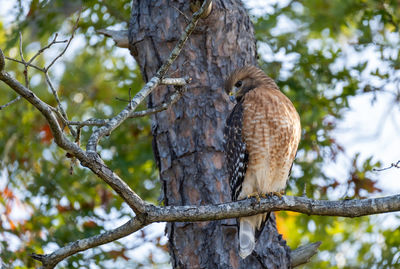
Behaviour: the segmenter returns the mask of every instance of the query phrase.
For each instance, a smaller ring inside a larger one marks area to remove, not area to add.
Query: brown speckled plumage
[[[285,189],[291,166],[295,157],[300,138],[301,129],[299,116],[290,100],[281,92],[273,80],[265,75],[263,71],[253,66],[247,66],[233,72],[226,81],[225,89],[228,94],[234,92],[237,103],[227,120],[225,131],[225,137],[226,141],[225,148],[233,200],[241,200],[254,193],[263,194],[282,191]],[[240,218],[240,230],[239,234],[240,248],[240,255],[245,258],[253,250],[256,238],[261,231],[266,220],[266,213],[255,216]],[[249,245],[245,245],[249,239]]]

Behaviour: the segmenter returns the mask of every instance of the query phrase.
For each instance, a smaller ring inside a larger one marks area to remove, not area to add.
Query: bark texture
[[[212,12],[207,18],[200,20],[181,53],[168,72],[168,77],[191,77],[192,81],[182,98],[170,108],[152,117],[153,147],[162,182],[162,199],[165,205],[206,205],[230,201],[230,193],[223,152],[223,131],[226,117],[233,105],[223,91],[223,81],[234,69],[249,64],[256,64],[256,48],[253,27],[240,1],[214,0]],[[237,229],[235,220],[228,220],[194,223],[168,223],[167,229],[172,266],[176,268],[288,268],[290,263],[289,247],[277,232],[274,218],[266,226],[257,244],[255,254],[242,261],[238,255]],[[139,66],[146,81],[152,77],[168,56],[188,22],[186,18],[177,9],[190,18],[192,14],[189,1],[181,0],[140,1],[134,0],[129,28],[129,47]],[[155,107],[164,102],[175,90],[173,86],[164,86],[156,89],[148,99],[148,107]]]

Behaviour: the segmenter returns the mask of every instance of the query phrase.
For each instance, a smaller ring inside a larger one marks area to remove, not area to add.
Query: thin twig
[[[186,89],[186,87],[182,87],[182,89],[178,90],[171,95],[167,101],[156,107],[145,110],[135,112],[130,115],[129,118],[135,118],[142,117],[154,114],[163,111],[167,109],[174,104],[181,98],[183,94]],[[80,127],[85,126],[104,126],[110,121],[106,119],[88,119],[90,120],[82,121],[67,121],[68,125],[75,125]],[[129,100],[122,99],[120,98],[115,98],[118,100],[122,101],[129,102]]]
[[[51,46],[55,44],[64,43],[68,42],[68,40],[57,40],[58,34],[59,33],[56,33],[53,39],[49,44],[44,47],[43,47],[27,62],[24,60],[20,60],[5,56],[6,59],[12,61],[37,69],[37,70],[42,72],[46,72],[45,68],[42,68],[34,64],[33,63],[34,60],[46,50],[50,48]]]
[[[7,56],[5,56],[5,59],[19,63],[25,65],[25,64],[29,66],[30,67],[34,68],[42,72],[46,71],[44,69],[44,68],[39,67],[33,64],[28,62],[29,63],[24,63],[24,62],[17,59],[12,58]]]
[[[186,20],[186,22],[190,22],[190,19],[180,10],[176,7],[174,6],[171,7],[173,8],[179,12]]]
[[[131,88],[129,88],[129,101],[130,109],[132,109],[132,105],[131,100],[132,100],[131,95]]]
[[[66,45],[60,54],[56,56],[53,60],[48,66],[44,68],[44,72],[47,84],[48,84],[55,98],[58,105],[58,109],[60,110],[61,114],[67,123],[67,125],[72,135],[76,138],[76,131],[69,125],[68,124],[68,117],[64,109],[61,104],[61,102],[55,89],[48,75],[48,71],[59,58],[62,57],[68,48],[73,38],[78,27],[79,22],[82,9],[80,11],[73,27],[72,33]],[[48,47],[49,47],[56,42],[57,35],[56,33],[55,37]]]
[[[28,64],[31,64],[36,58],[37,57],[41,54],[46,50],[50,48],[51,46],[55,44],[64,43],[68,42],[68,40],[63,40],[59,41],[57,40],[58,34],[59,33],[55,33],[55,35],[53,39],[49,44],[44,47],[40,49],[39,50],[28,62]]]
[[[384,168],[378,169],[380,168],[373,168],[373,172],[374,171],[378,172],[387,170],[393,168],[400,168],[400,160],[395,163],[393,163],[389,166]]]
[[[176,92],[173,93],[166,102],[156,107],[141,111],[131,113],[130,118],[134,118],[141,117],[154,114],[163,111],[167,109],[178,101],[186,90],[187,89],[186,85],[191,82],[191,78],[186,77],[184,78],[165,78],[161,80],[160,84],[167,85],[174,85],[179,87]],[[89,119],[84,121],[68,121],[64,124],[79,126],[77,127],[90,126],[104,126],[111,120],[107,119]],[[124,99],[116,97],[117,100],[129,103],[131,102],[131,88],[129,94],[129,100]]]
[[[142,117],[158,113],[167,109],[173,105],[182,97],[184,92],[186,91],[186,86],[182,87],[171,95],[167,101],[156,107],[141,111],[138,111],[133,113],[128,117],[131,118],[135,118]]]
[[[3,51],[0,49],[0,73],[2,73],[4,69],[5,65],[5,59]]]
[[[28,66],[25,60],[23,55],[22,36],[21,32],[19,32],[19,48],[21,60],[21,63],[22,61],[24,65],[24,69],[23,73],[25,82],[25,87],[29,88],[29,79],[28,70]]]
[[[19,42],[20,40],[19,45],[19,49],[21,60],[24,64],[25,63],[27,62],[25,61],[23,56],[22,41],[22,35],[20,31],[19,33]]]
[[[66,113],[62,105],[57,92],[52,83],[50,78],[48,74],[48,72],[44,72],[46,81],[48,85],[52,92],[52,93],[56,100],[58,108],[60,112],[62,117],[59,117],[62,119],[64,127],[63,125],[62,129],[64,129],[65,126],[68,126],[69,130],[70,130],[73,137],[76,137],[76,133],[74,129],[68,125],[68,118]]]
[[[20,100],[21,98],[21,96],[19,96],[9,102],[1,106],[0,105],[0,110],[1,110],[7,107]]]
[[[51,63],[46,67],[45,68],[46,72],[50,69],[53,64],[61,57],[62,57],[68,48],[71,42],[74,37],[76,31],[78,27],[78,25],[80,18],[82,10],[83,9],[81,9],[78,14],[78,16],[73,27],[72,33],[71,36],[68,40],[67,44],[61,53],[55,57]]]

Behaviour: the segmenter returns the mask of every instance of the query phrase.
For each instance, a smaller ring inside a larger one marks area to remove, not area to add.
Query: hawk
[[[233,201],[241,200],[252,196],[259,197],[274,193],[278,195],[284,192],[291,168],[299,144],[301,132],[300,118],[292,103],[279,89],[275,82],[256,66],[246,66],[234,71],[225,82],[225,90],[230,96],[235,98],[237,103],[227,119],[224,133],[225,141],[225,151],[230,181],[231,193]],[[261,232],[270,213],[265,213],[257,215],[238,219],[239,233],[239,254],[243,259],[252,253],[257,239]]]

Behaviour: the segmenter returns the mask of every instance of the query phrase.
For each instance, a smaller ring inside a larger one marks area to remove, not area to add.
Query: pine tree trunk
[[[214,0],[212,13],[207,18],[201,20],[187,42],[182,52],[169,71],[171,77],[191,77],[192,81],[186,93],[173,107],[152,117],[153,149],[160,173],[164,205],[197,205],[214,204],[230,201],[230,192],[224,160],[223,143],[223,131],[226,118],[233,106],[223,90],[223,81],[233,69],[249,64],[256,65],[256,47],[253,26],[241,2],[234,0]],[[285,242],[277,232],[274,218],[265,227],[256,247],[256,253],[243,260],[238,256],[238,248],[236,220],[231,220],[191,223],[168,223],[167,228],[172,267],[177,268],[289,268],[289,249]],[[152,77],[170,53],[188,22],[178,9],[189,18],[193,15],[187,0],[170,0],[144,1],[134,0],[129,28],[130,49],[137,62],[146,81]],[[162,103],[174,89],[171,85],[157,88],[148,100],[148,105],[152,107]]]

